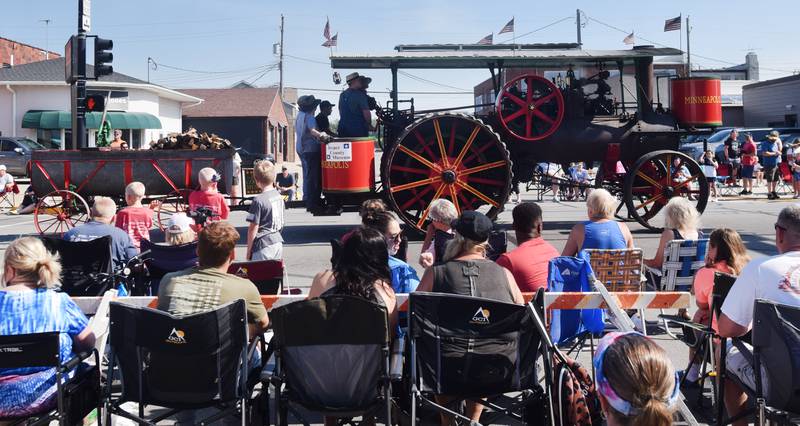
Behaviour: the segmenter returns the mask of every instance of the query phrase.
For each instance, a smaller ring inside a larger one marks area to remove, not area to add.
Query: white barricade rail
[[[622,292],[618,293],[609,293],[616,298],[621,309],[669,309],[688,308],[690,304],[690,294],[686,292]],[[567,292],[561,293],[545,292],[545,308],[551,310],[608,308],[600,292]],[[306,299],[307,295],[262,295],[261,299],[267,309],[282,306],[300,300]],[[96,312],[103,297],[74,297],[73,299],[85,314],[92,315]],[[118,301],[137,306],[148,306],[154,308],[156,304],[156,297],[146,296],[130,296],[117,298]],[[396,299],[400,310],[405,312],[408,308],[408,294],[397,294]],[[523,293],[526,302],[531,300],[536,293]]]

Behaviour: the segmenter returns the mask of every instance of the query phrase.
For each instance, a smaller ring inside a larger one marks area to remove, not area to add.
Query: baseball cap
[[[168,225],[166,231],[167,233],[176,234],[180,234],[187,231],[191,229],[191,225],[194,224],[193,220],[188,217],[185,213],[179,212],[172,215],[167,224]]]
[[[332,107],[336,105],[334,104],[333,104],[329,101],[325,100],[320,103],[320,107]]]
[[[459,217],[451,223],[451,227],[464,237],[477,242],[483,242],[488,240],[491,231],[493,227],[493,223],[488,217],[481,213],[476,211],[464,211]]]
[[[5,165],[1,164],[0,165],[0,170],[7,170],[7,167]]]

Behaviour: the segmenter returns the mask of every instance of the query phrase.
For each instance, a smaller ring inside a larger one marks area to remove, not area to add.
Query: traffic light
[[[105,97],[102,95],[95,94],[93,95],[89,95],[85,97],[84,102],[85,112],[103,112],[105,105]]]
[[[104,75],[109,75],[113,73],[113,67],[110,65],[113,61],[113,54],[111,51],[113,48],[113,42],[112,40],[96,37],[94,47],[94,62],[95,78],[98,78]]]

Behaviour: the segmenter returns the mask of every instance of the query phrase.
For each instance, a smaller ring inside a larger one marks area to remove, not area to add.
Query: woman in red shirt
[[[741,176],[743,179],[743,189],[739,195],[748,195],[752,194],[754,168],[758,161],[757,152],[757,148],[751,134],[745,134],[745,142],[742,146],[741,151],[742,155],[741,162]]]

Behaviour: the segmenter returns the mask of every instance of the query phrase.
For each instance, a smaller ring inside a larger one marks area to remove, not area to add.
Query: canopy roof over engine
[[[565,67],[570,65],[593,64],[604,62],[631,64],[638,58],[682,55],[683,51],[673,48],[658,48],[651,46],[636,46],[628,50],[581,50],[580,45],[571,43],[559,43],[557,44],[505,44],[493,45],[453,44],[411,45],[396,45],[396,52],[381,54],[337,54],[330,57],[332,67],[350,69],[387,69],[395,67],[401,69],[451,69],[455,68],[476,69],[500,66],[504,68],[529,67]]]

